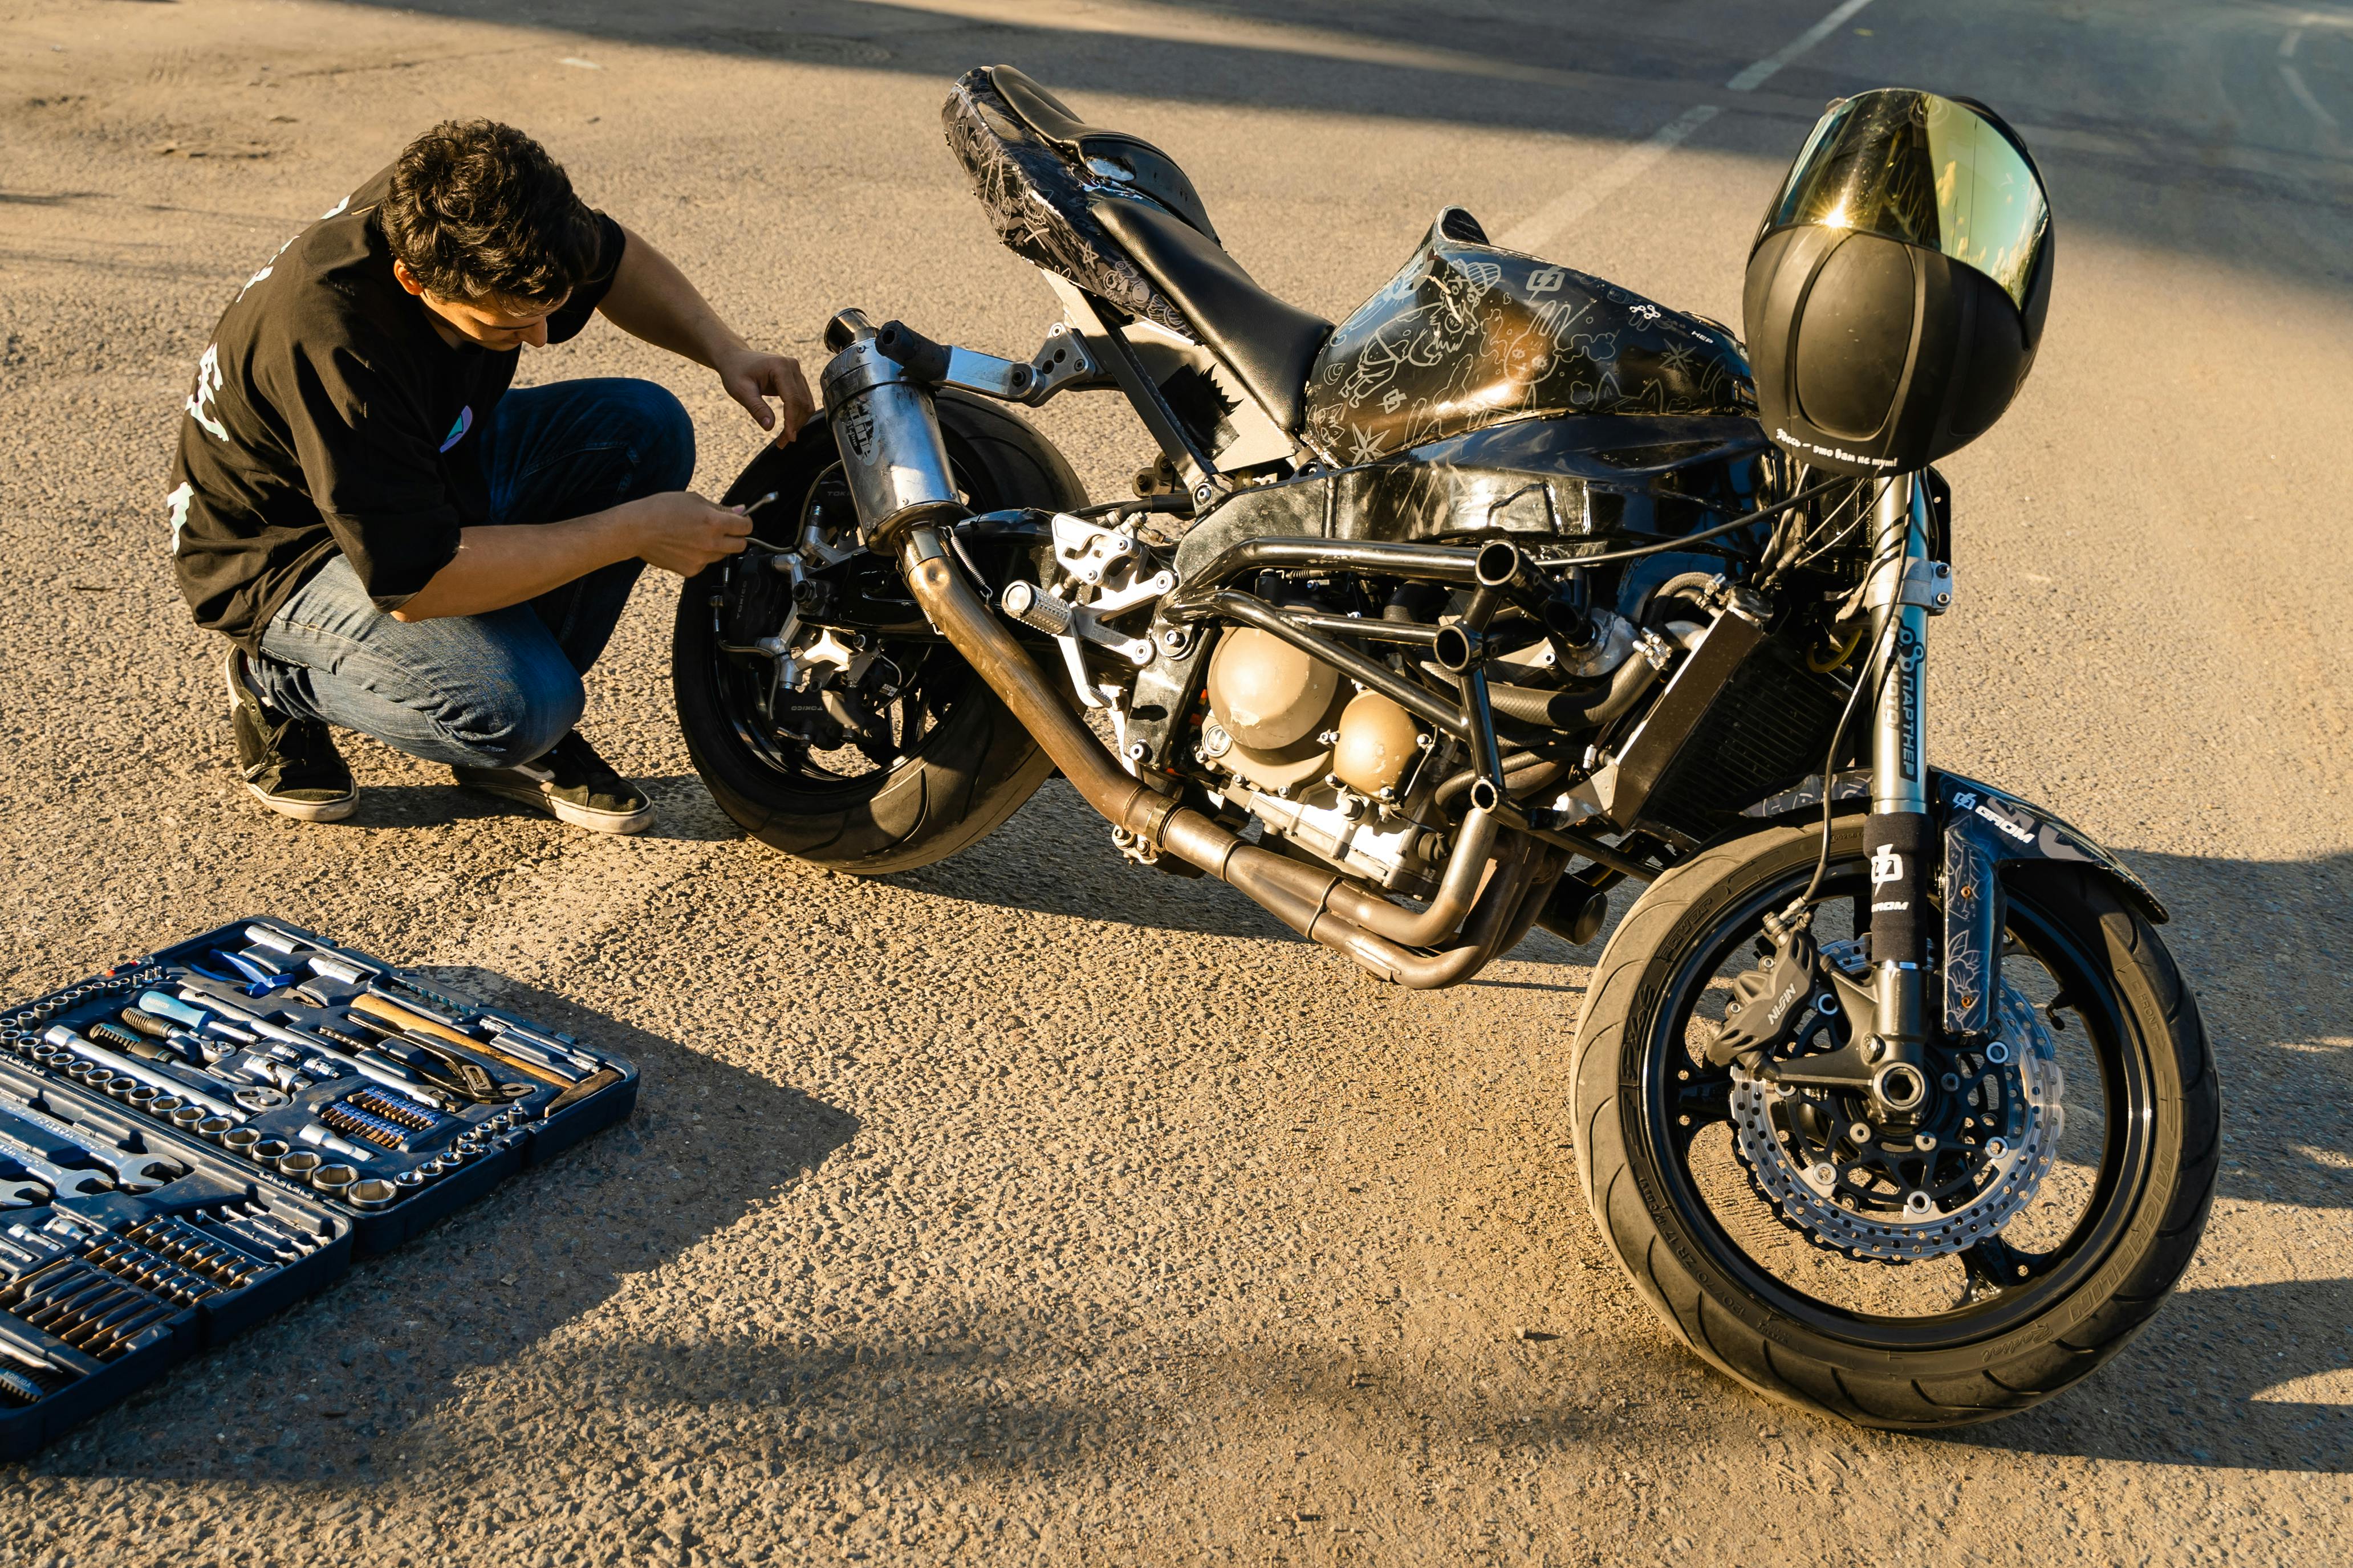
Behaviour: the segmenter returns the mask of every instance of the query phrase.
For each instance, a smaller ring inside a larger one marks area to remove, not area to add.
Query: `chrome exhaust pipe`
[[[1056,695],[1022,647],[975,593],[934,526],[919,526],[908,531],[901,552],[903,573],[915,599],[934,625],[1022,723],[1081,795],[1113,824],[1150,844],[1162,841],[1166,823],[1178,805],[1121,768],[1104,746]]]

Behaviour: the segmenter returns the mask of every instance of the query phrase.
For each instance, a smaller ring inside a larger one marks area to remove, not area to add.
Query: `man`
[[[814,411],[798,363],[747,346],[649,242],[579,202],[560,165],[514,128],[480,120],[440,123],[280,250],[227,309],[188,395],[170,497],[174,571],[197,622],[231,638],[226,670],[237,763],[248,793],[279,813],[310,822],[347,817],[358,793],[330,731],[338,725],[452,768],[457,781],[598,832],[638,832],[652,822],[652,805],[577,734],[585,675],[605,647],[643,564],[686,575],[744,547],[748,521],[683,489],[693,471],[693,431],[678,400],[651,382],[594,378],[509,392],[521,348],[569,339],[598,310],[628,332],[711,368],[759,423],[788,442]]]

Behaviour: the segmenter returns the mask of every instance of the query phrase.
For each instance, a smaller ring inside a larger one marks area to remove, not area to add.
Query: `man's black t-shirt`
[[[396,281],[376,210],[390,188],[388,167],[293,238],[247,284],[221,318],[187,400],[169,497],[176,579],[198,623],[254,649],[277,608],[323,563],[340,551],[380,609],[396,610],[456,555],[460,528],[488,521],[489,502],[476,434],[513,378],[519,353],[446,342],[420,302]],[[618,224],[596,214],[603,243],[597,268],[547,321],[550,342],[576,335],[607,290],[626,240]]]

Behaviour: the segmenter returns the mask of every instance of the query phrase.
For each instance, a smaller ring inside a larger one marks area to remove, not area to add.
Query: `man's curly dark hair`
[[[512,126],[488,120],[444,121],[406,145],[396,161],[379,219],[390,249],[427,293],[443,300],[544,306],[559,300],[593,272],[598,259],[599,232],[595,217],[575,194],[565,172],[536,141]]]

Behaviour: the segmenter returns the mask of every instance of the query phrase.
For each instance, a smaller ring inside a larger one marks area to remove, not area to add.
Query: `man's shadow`
[[[429,971],[458,994],[493,1003],[634,1061],[641,1072],[640,1101],[631,1118],[515,1176],[385,1256],[362,1260],[316,1295],[174,1370],[117,1408],[100,1413],[30,1463],[35,1473],[186,1479],[210,1476],[267,1482],[372,1478],[393,1468],[420,1416],[457,1394],[470,1370],[501,1363],[613,1296],[626,1277],[673,1259],[799,1181],[856,1134],[856,1119],[832,1104],[480,969]]]

